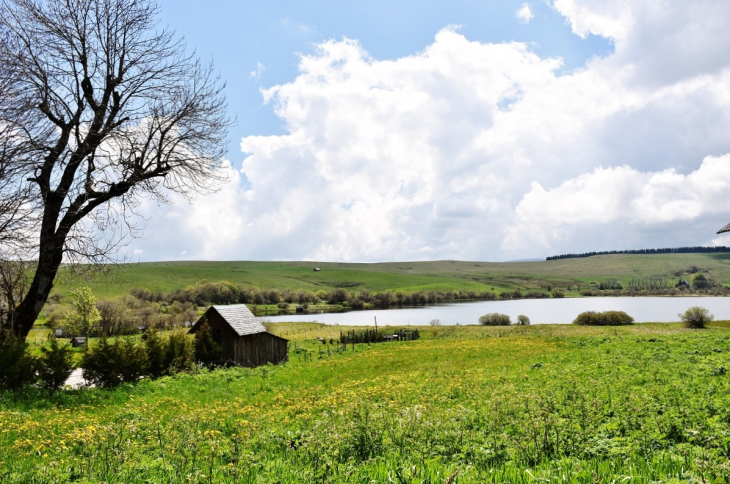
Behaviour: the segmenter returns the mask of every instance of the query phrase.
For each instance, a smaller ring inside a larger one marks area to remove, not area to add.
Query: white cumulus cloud
[[[730,4],[718,1],[683,2],[610,0],[555,0],[553,7],[564,15],[577,35],[594,34],[612,38],[616,52],[569,73],[559,74],[562,59],[538,57],[525,43],[478,43],[447,27],[422,52],[391,60],[375,60],[355,39],[333,40],[321,44],[315,54],[301,57],[297,78],[263,91],[264,99],[286,126],[285,135],[244,137],[240,147],[247,156],[240,171],[232,171],[231,181],[212,197],[200,197],[192,206],[176,205],[177,218],[155,217],[154,246],[144,255],[164,257],[164,250],[190,258],[304,259],[361,261],[453,258],[499,260],[541,256],[565,252],[710,243],[716,228],[730,221],[730,207],[722,195],[728,193],[730,153],[730,30],[726,28]]]
[[[520,9],[516,12],[516,16],[519,22],[527,24],[534,18],[534,16],[528,3],[523,3]]]
[[[680,224],[710,222],[717,220],[716,214],[730,214],[730,154],[720,157],[706,157],[698,169],[684,175],[672,168],[656,172],[642,172],[628,166],[608,168],[597,167],[594,171],[565,181],[557,187],[547,190],[536,181],[515,208],[515,223],[509,229],[502,245],[507,248],[527,248],[535,242],[548,248],[561,241],[580,237],[587,232],[597,236],[623,237],[619,231],[648,229],[652,227],[682,229]],[[684,230],[678,236],[687,237]],[[711,238],[711,231],[705,239]],[[677,245],[673,241],[669,246]]]

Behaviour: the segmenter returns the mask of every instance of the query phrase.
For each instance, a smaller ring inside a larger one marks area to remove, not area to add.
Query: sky
[[[714,235],[730,218],[730,4],[726,1],[607,0],[465,1],[284,1],[160,0],[160,23],[176,30],[203,60],[212,60],[225,83],[230,115],[235,118],[226,155],[227,180],[215,194],[161,206],[145,200],[139,210],[146,220],[145,237],[132,240],[129,247],[134,260],[302,260],[364,262],[449,259],[499,261],[539,258],[562,253],[698,245],[730,245],[730,236]]]

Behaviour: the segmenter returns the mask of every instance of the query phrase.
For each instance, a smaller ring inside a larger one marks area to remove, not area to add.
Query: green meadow
[[[292,340],[289,363],[253,369],[234,368],[179,374],[108,390],[93,389],[46,394],[34,388],[0,395],[0,483],[96,482],[117,483],[367,483],[568,482],[572,483],[729,482],[730,466],[730,323],[718,322],[703,330],[688,330],[677,324],[643,324],[625,327],[579,327],[568,325],[513,327],[421,327],[422,340],[342,347],[328,342],[346,328],[303,323],[275,323],[270,330]]]
[[[233,261],[199,262],[161,262],[130,264],[108,267],[104,274],[99,273],[73,276],[69,273],[61,273],[56,285],[56,291],[64,295],[71,287],[88,284],[98,298],[115,297],[128,293],[132,287],[142,287],[154,292],[168,292],[194,284],[202,280],[219,281],[255,286],[261,289],[306,289],[314,291],[341,288],[352,290],[365,289],[372,292],[403,290],[407,292],[437,290],[441,291],[460,290],[488,291],[543,290],[549,286],[566,289],[568,295],[577,295],[579,288],[608,279],[617,279],[627,286],[632,278],[665,278],[673,284],[677,279],[699,271],[712,276],[723,283],[730,284],[730,254],[664,254],[660,255],[608,255],[552,261],[494,263],[453,261],[376,263],[280,262]],[[321,268],[320,272],[313,271],[315,267]]]

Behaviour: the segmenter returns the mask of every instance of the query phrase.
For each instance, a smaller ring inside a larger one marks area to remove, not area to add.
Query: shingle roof
[[[228,323],[235,332],[240,336],[242,336],[267,332],[266,328],[261,323],[247,307],[245,304],[240,304],[236,305],[218,305],[210,307],[217,311]]]

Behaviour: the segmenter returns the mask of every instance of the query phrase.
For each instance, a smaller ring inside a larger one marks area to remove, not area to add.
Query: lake
[[[596,311],[617,310],[624,311],[633,317],[636,322],[679,322],[678,314],[693,306],[701,306],[706,308],[719,320],[730,320],[730,298],[718,297],[601,297],[597,298],[528,299],[500,301],[480,301],[395,309],[350,311],[338,313],[314,313],[294,315],[268,316],[260,319],[272,322],[317,322],[329,324],[373,326],[375,317],[379,326],[428,325],[431,320],[439,319],[442,325],[469,324],[478,324],[478,319],[481,315],[494,312],[508,314],[514,323],[518,315],[523,314],[529,317],[532,324],[560,324],[571,323],[579,313],[586,311]]]

